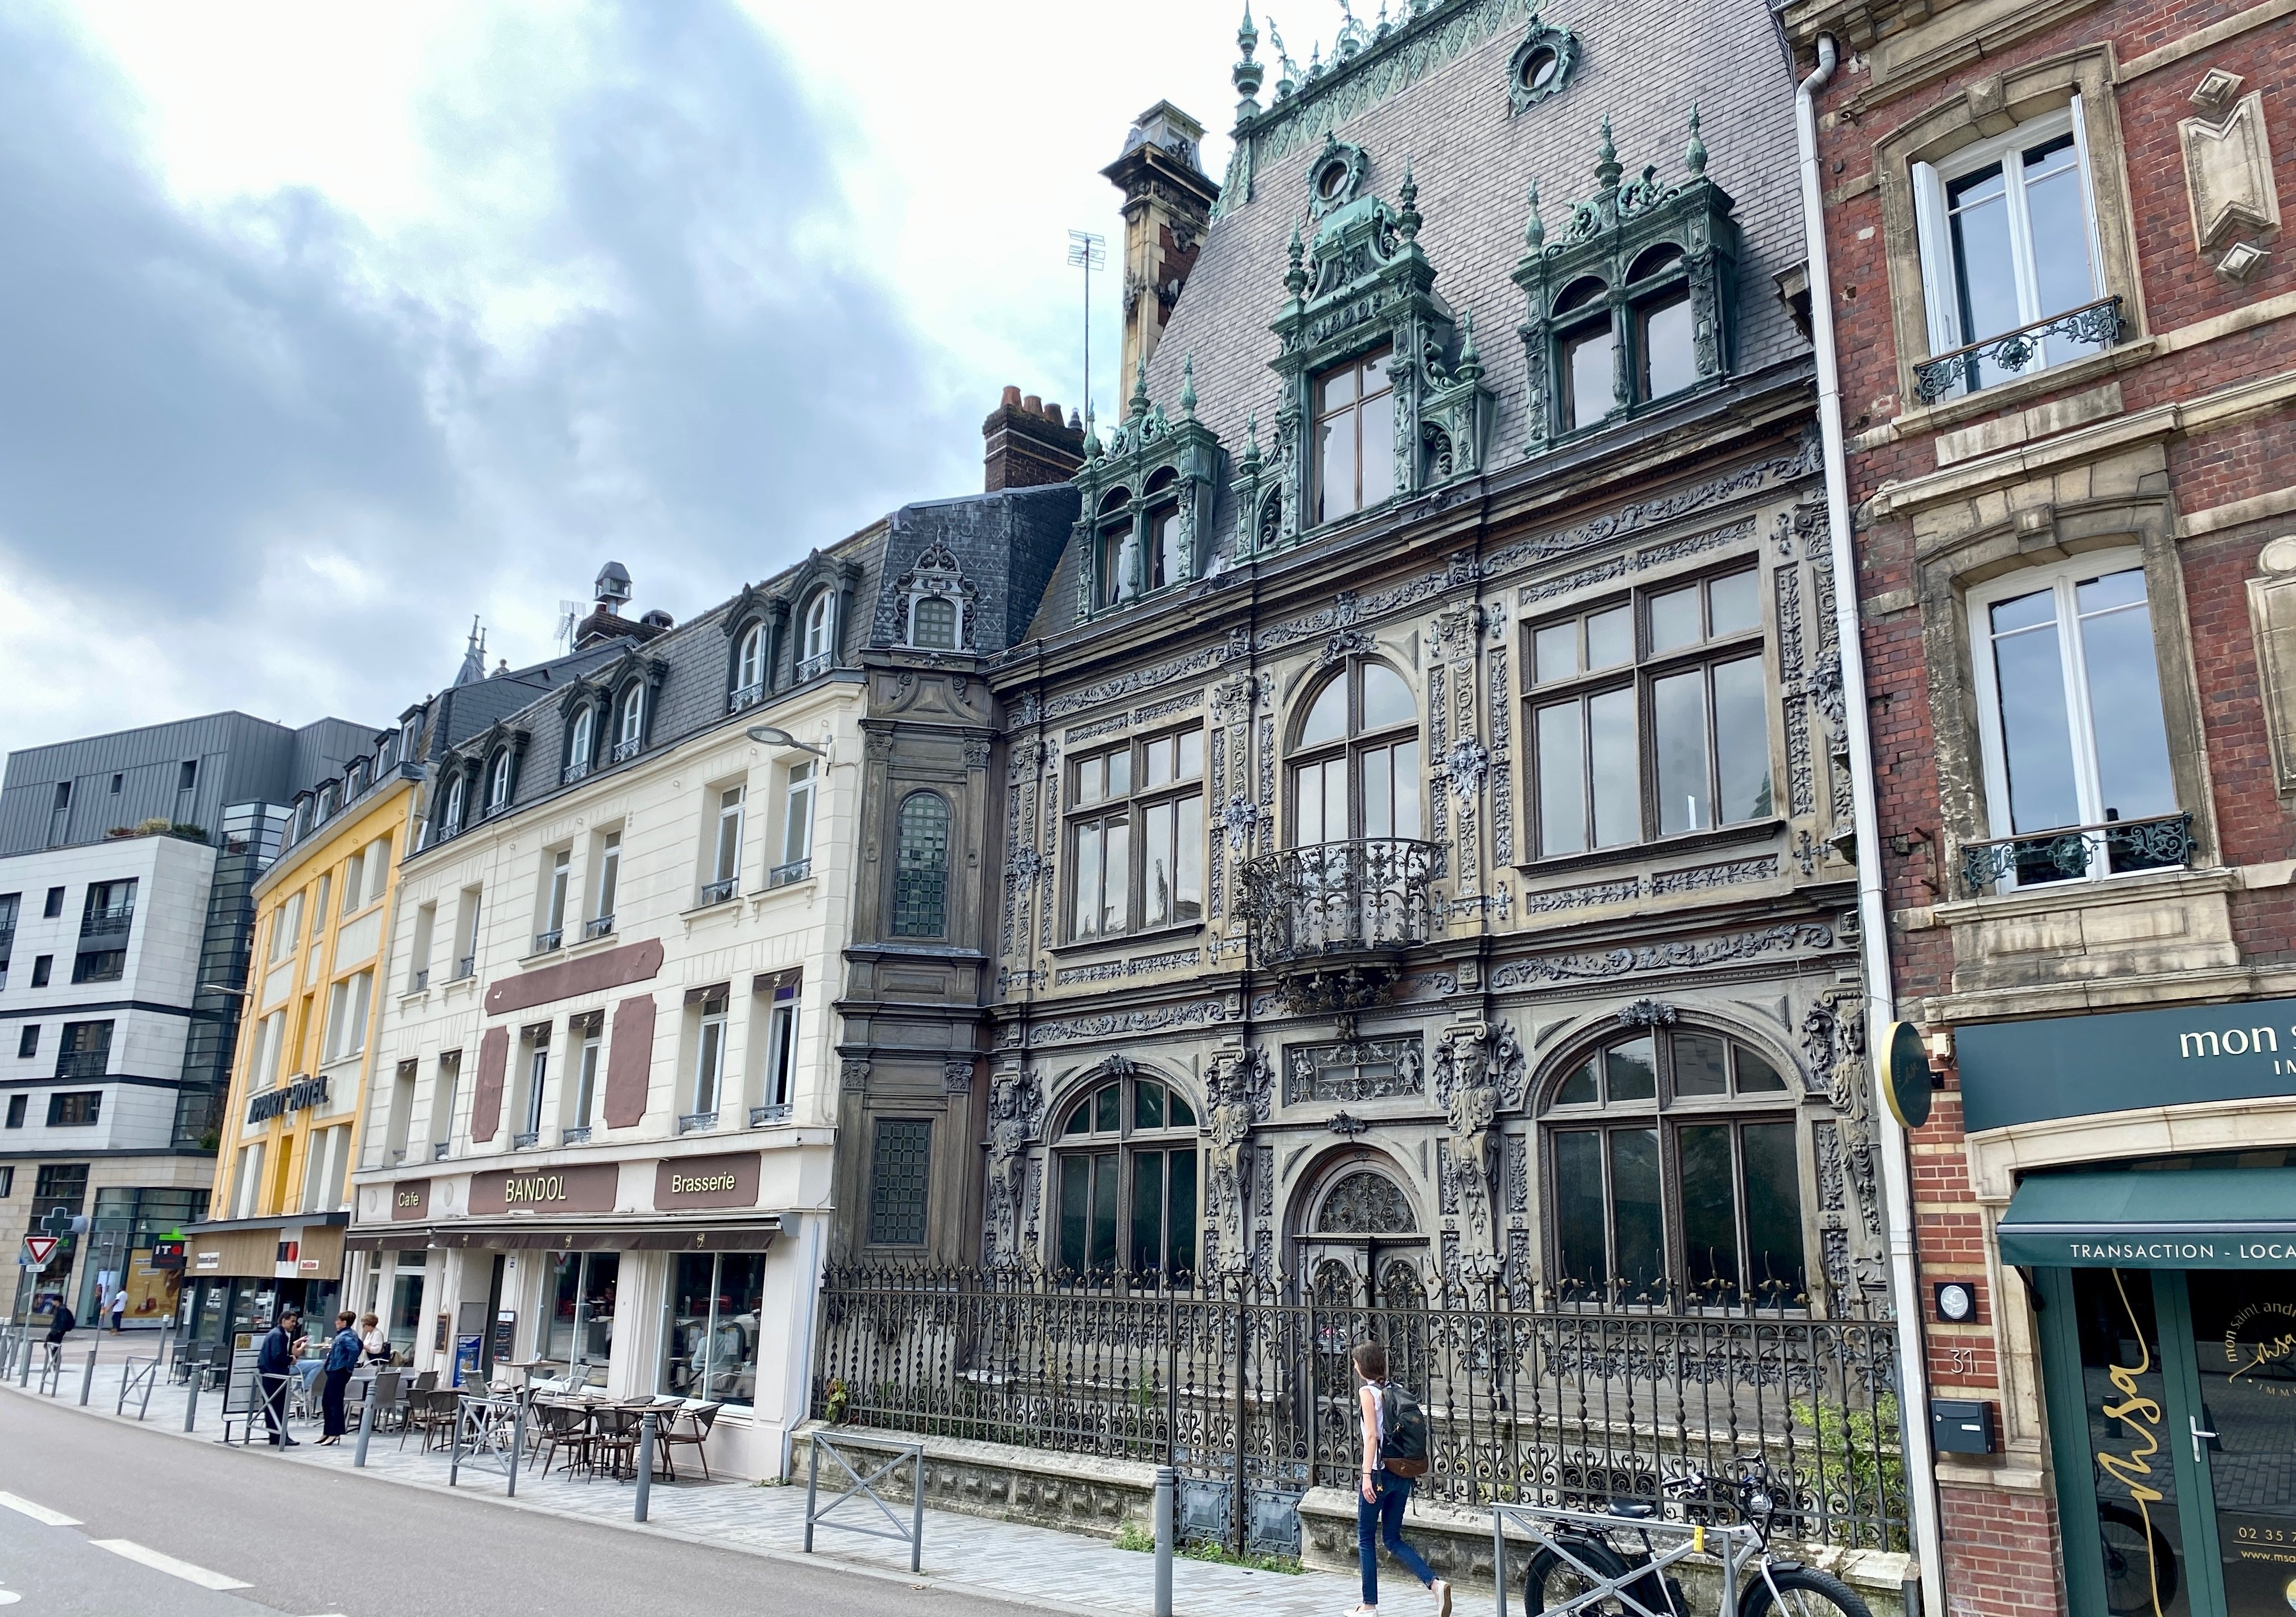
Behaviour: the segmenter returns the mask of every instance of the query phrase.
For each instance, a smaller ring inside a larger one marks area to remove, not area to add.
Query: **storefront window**
[[[421,1330],[424,1272],[423,1259],[420,1253],[402,1253],[393,1276],[387,1333],[394,1354],[411,1358]]]
[[[747,1407],[754,1401],[766,1258],[759,1254],[684,1254],[676,1259],[671,1293],[671,1317],[659,1391],[676,1396]]]
[[[611,1359],[619,1265],[619,1253],[551,1253],[552,1307],[545,1324],[541,1358],[601,1366]]]

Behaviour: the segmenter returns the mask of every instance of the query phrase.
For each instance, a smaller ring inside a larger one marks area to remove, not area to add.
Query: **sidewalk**
[[[910,1574],[906,1544],[817,1528],[814,1558],[919,1584],[943,1584],[1026,1605],[1090,1613],[1147,1613],[1152,1604],[1153,1557],[1097,1539],[929,1508],[925,1513],[922,1578]],[[652,1483],[646,1529],[696,1542],[778,1556],[802,1552],[805,1498],[801,1470],[796,1486],[760,1486],[729,1482]],[[1359,1593],[1352,1578],[1320,1573],[1270,1574],[1179,1558],[1174,1567],[1175,1612],[1194,1617],[1224,1617],[1248,1607],[1253,1617],[1335,1617],[1354,1608]],[[544,1474],[529,1467],[520,1473],[514,1503],[520,1507],[630,1528],[634,1484]],[[372,1436],[365,1474],[380,1482],[447,1490],[449,1458],[442,1448],[422,1455],[419,1432],[402,1441],[396,1432]],[[151,1394],[147,1429],[212,1442],[222,1435],[222,1392],[201,1391],[194,1433],[181,1433],[186,1390],[161,1380]],[[102,1341],[87,1413],[111,1419],[127,1357],[149,1356],[158,1337],[114,1339]],[[292,1428],[301,1446],[274,1458],[284,1464],[352,1471],[356,1433],[336,1448],[316,1449],[316,1424]],[[78,1333],[64,1349],[64,1372],[54,1404],[77,1407],[90,1339]],[[503,1476],[466,1467],[454,1492],[472,1498],[474,1509],[505,1498]],[[887,1526],[865,1499],[841,1507],[838,1514],[864,1525]],[[1404,1578],[1394,1609],[1415,1613],[1426,1597]],[[37,1397],[37,1368],[30,1390],[6,1382],[9,1396]]]

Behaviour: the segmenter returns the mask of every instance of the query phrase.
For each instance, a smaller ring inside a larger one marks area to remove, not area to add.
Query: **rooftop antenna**
[[[582,615],[580,603],[562,599],[554,639],[568,652],[572,651],[575,631]]]
[[[1071,229],[1068,233],[1067,265],[1084,270],[1084,353],[1085,426],[1088,435],[1093,430],[1094,416],[1090,382],[1090,336],[1089,332],[1090,277],[1093,270],[1105,267],[1105,238],[1101,234]]]

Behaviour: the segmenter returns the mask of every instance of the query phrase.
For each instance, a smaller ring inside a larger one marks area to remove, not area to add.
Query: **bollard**
[[[375,1383],[370,1380],[363,1402],[354,1457],[354,1468],[363,1468],[365,1464],[373,1420],[376,1399],[375,1395]]]
[[[1154,1490],[1154,1617],[1173,1617],[1173,1554],[1174,1550],[1176,1473],[1172,1466],[1160,1466],[1156,1469]]]
[[[194,1366],[193,1373],[187,1383],[187,1395],[183,1430],[186,1433],[193,1432],[195,1427],[198,1402],[201,1376],[198,1367]]]
[[[641,1417],[637,1455],[634,1520],[639,1523],[647,1522],[650,1500],[650,1488],[656,1441],[656,1416],[649,1411]]]
[[[913,1518],[910,1539],[912,1548],[911,1569],[913,1573],[921,1572],[922,1536],[926,1477],[923,1456],[921,1446],[915,1458],[913,1476]]]
[[[819,1443],[816,1440],[808,1444],[808,1458],[807,1484],[806,1521],[803,1547],[805,1553],[813,1553],[816,1503],[817,1491]]]
[[[22,1355],[19,1383],[20,1387],[29,1387],[30,1383],[34,1346],[28,1330]]]
[[[97,1358],[97,1349],[92,1346],[88,1351],[83,1375],[83,1383],[78,1401],[81,1407],[86,1407],[89,1404]]]
[[[461,1399],[458,1396],[452,1424],[452,1441],[450,1449],[450,1461],[449,1482],[450,1488],[456,1484],[461,1452],[462,1424]]]
[[[517,1480],[523,1463],[525,1439],[526,1403],[521,1402],[514,1406],[512,1443],[510,1465],[507,1476],[507,1497],[514,1498]]]

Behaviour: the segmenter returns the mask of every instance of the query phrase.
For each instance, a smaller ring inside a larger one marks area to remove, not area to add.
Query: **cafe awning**
[[[751,1215],[721,1221],[666,1220],[658,1216],[620,1219],[538,1220],[533,1219],[474,1219],[366,1227],[353,1230],[345,1241],[348,1250],[371,1252],[458,1248],[525,1251],[655,1251],[695,1252],[764,1252],[782,1228],[779,1214]]]
[[[2224,1168],[2107,1170],[2033,1175],[2021,1183],[1997,1229],[2004,1262],[2037,1267],[2296,1268],[2296,1167]]]

